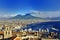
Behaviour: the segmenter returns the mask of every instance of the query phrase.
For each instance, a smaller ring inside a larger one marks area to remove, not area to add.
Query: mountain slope
[[[14,17],[8,18],[11,19],[40,19],[42,18],[31,16],[33,15],[27,14],[25,15],[21,16],[23,15],[18,15]]]
[[[21,15],[17,15],[13,17],[7,19],[39,19],[50,20],[60,20],[60,17],[58,17],[48,18],[50,17],[46,18],[37,17],[30,15],[32,14],[28,14],[24,15],[23,16]]]

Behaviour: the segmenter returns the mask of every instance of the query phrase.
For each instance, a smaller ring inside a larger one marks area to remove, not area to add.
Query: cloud
[[[17,14],[5,14],[7,15],[3,14],[3,16],[1,13],[0,18],[7,18],[15,16]]]
[[[60,15],[60,11],[35,11],[33,10],[31,11],[33,16],[39,17],[43,17],[43,18],[47,17],[51,17],[49,18],[54,17],[59,17]]]
[[[3,11],[5,12],[1,11],[0,12],[0,18],[6,18],[15,16],[19,14],[24,15],[27,13],[30,13],[31,12],[31,15],[38,17],[46,18],[47,17],[51,17],[49,18],[56,17],[60,17],[60,11],[41,11],[29,10],[31,11],[22,12],[9,12]]]
[[[0,11],[0,18],[7,18],[12,17],[18,15],[14,12],[12,12],[6,11],[8,12],[4,11]]]

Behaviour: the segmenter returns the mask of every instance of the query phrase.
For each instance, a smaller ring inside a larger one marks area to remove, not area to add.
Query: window
[[[7,33],[10,34],[10,32]]]
[[[7,35],[7,30],[6,33]]]

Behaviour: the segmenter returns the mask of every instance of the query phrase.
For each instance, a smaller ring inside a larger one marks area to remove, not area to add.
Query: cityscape
[[[60,0],[0,0],[0,40],[60,40]]]
[[[42,23],[46,22],[45,20],[42,21],[42,20],[39,20],[38,22],[37,20],[22,20],[22,21],[21,20],[15,20],[15,21],[13,20],[12,22],[11,20],[8,20],[8,22],[7,21],[0,21],[0,38],[1,40],[60,40],[60,31],[59,31],[59,33],[58,32],[51,31],[52,29],[49,30],[49,28],[48,28],[47,27],[45,28],[45,26],[44,25],[47,25],[45,24],[43,25]],[[36,25],[35,23],[40,22],[41,24],[39,24],[39,25],[42,25],[41,27],[39,26],[39,29],[37,29],[37,27],[38,25]],[[54,21],[54,22],[57,22],[56,25],[58,22],[60,23],[59,21]],[[33,24],[30,27],[28,25]],[[51,26],[52,27],[52,25],[49,25],[48,27]],[[48,22],[50,22],[50,20]],[[25,23],[25,22],[27,22]],[[35,26],[34,25],[35,24]],[[35,27],[36,26],[36,28]],[[37,21],[37,22],[36,21]],[[58,25],[59,25],[59,24]],[[43,27],[42,26],[43,26]],[[59,29],[60,30],[60,29]],[[56,31],[56,30],[55,30]],[[51,32],[50,31],[51,31]]]

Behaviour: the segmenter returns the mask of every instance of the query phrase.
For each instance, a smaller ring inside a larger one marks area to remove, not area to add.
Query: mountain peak
[[[23,15],[26,16],[33,16],[30,14],[25,14],[27,15]]]
[[[23,16],[21,15],[15,15],[18,16]]]
[[[28,14],[21,16],[23,15],[18,15],[14,17],[11,18],[13,19],[40,19],[40,18],[33,16],[32,15],[28,13]]]

